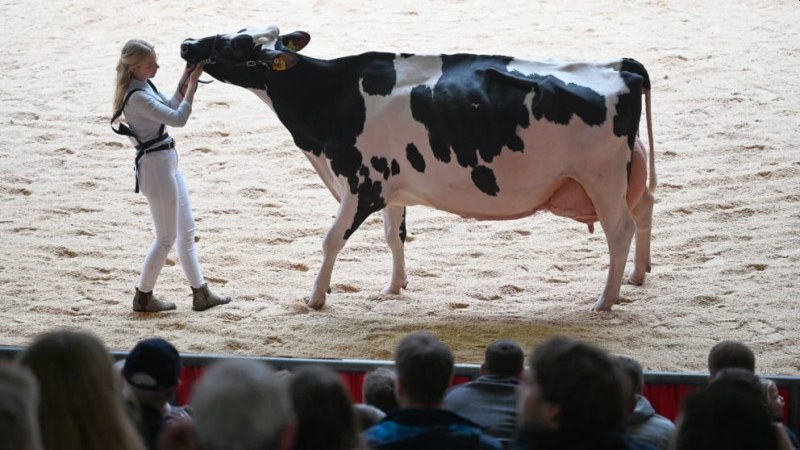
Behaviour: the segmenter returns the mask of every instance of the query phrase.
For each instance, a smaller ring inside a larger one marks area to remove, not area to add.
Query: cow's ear
[[[290,52],[271,50],[262,50],[262,56],[261,60],[268,65],[271,70],[277,71],[281,71],[289,69],[295,66],[299,60],[298,56]]]
[[[285,48],[294,52],[298,52],[307,46],[310,41],[310,36],[308,33],[301,31],[296,31],[291,33],[280,36],[281,42]]]

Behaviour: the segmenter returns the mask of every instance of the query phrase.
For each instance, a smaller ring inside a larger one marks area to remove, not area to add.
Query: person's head
[[[130,352],[124,363],[122,374],[139,402],[156,408],[163,407],[175,394],[179,385],[180,374],[182,367],[179,354],[173,345],[161,338],[151,338],[140,341]]]
[[[633,358],[626,356],[616,356],[615,361],[620,370],[622,378],[623,400],[625,403],[625,409],[626,413],[632,412],[637,404],[638,396],[642,394],[644,382],[643,370],[640,364]]]
[[[30,369],[37,378],[40,395],[39,422],[44,448],[66,448],[103,449],[107,448],[134,449],[143,447],[137,433],[130,423],[123,407],[119,380],[112,368],[112,356],[97,337],[86,332],[64,330],[46,333],[38,337],[21,356],[20,364]]]
[[[446,391],[452,379],[454,363],[454,359],[448,348],[434,336],[427,332],[416,332],[407,336],[400,342],[395,351],[395,358],[397,378],[396,393],[401,408],[418,407],[430,408],[439,407]]]
[[[116,77],[114,103],[114,113],[121,108],[125,93],[129,86],[132,78],[143,80],[154,77],[159,67],[157,60],[157,56],[153,45],[141,39],[131,39],[124,44],[116,68]]]
[[[771,416],[775,420],[782,420],[784,415],[784,404],[785,404],[783,396],[781,395],[775,382],[769,379],[761,379],[762,395],[762,399],[767,407]]]
[[[718,342],[710,351],[708,357],[708,362],[709,378],[713,379],[719,370],[727,368],[739,368],[748,370],[755,373],[755,356],[751,349],[740,341],[729,340]]]
[[[346,388],[338,374],[329,368],[321,366],[303,367],[294,372],[290,380],[290,390],[298,428],[294,450],[314,450],[324,448],[330,450],[351,450],[359,446],[358,427],[352,401]]]
[[[366,374],[362,388],[362,394],[363,402],[367,404],[375,407],[386,413],[398,408],[398,402],[395,394],[396,374],[392,369],[382,367],[372,370]]]
[[[520,421],[523,427],[554,430],[558,429],[574,435],[598,435],[617,431],[623,424],[623,407],[619,369],[608,354],[600,348],[565,337],[554,337],[535,348],[529,362],[529,369],[525,376],[520,401]]]
[[[200,450],[219,450],[235,448],[239,450],[287,450],[292,448],[295,432],[295,420],[289,392],[285,377],[278,376],[268,365],[259,362],[243,360],[231,360],[218,363],[209,368],[194,388],[190,401],[193,410],[192,425],[197,446]]]
[[[519,377],[522,373],[524,362],[524,357],[523,352],[520,346],[514,342],[509,340],[499,340],[493,342],[487,347],[483,364],[481,366],[481,372],[486,374],[507,377]]]
[[[709,386],[731,385],[750,392],[752,394],[760,396],[762,388],[760,378],[749,370],[736,367],[720,369],[711,380]]]
[[[738,375],[710,383],[706,390],[688,397],[684,402],[677,422],[675,450],[732,450],[773,449],[778,448],[778,444],[776,431],[760,397],[760,393],[754,390],[749,382],[745,382]]]
[[[0,362],[0,435],[4,441],[0,443],[0,449],[17,450],[41,450],[42,447],[37,416],[39,397],[35,378],[28,369]]]

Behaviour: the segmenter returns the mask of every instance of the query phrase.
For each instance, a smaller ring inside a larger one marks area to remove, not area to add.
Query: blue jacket
[[[479,426],[456,414],[442,409],[401,409],[390,413],[380,422],[374,426],[364,431],[362,435],[369,448],[379,450],[499,450],[503,447],[498,441],[484,433]]]

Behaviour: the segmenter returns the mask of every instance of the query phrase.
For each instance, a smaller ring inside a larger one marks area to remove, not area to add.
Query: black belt
[[[174,139],[170,138],[167,142],[154,148],[146,149],[139,150],[136,155],[134,168],[135,174],[135,193],[139,193],[139,181],[138,177],[139,171],[139,164],[142,157],[147,154],[155,152],[160,151],[171,149],[175,147]]]

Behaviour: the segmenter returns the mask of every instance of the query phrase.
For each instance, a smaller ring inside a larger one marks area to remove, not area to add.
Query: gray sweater
[[[491,436],[503,440],[510,440],[516,429],[517,424],[518,378],[513,378],[488,375],[480,377],[473,381],[452,388],[446,395],[444,402],[444,408],[452,411],[485,428],[485,432]]]
[[[668,448],[669,441],[675,430],[675,426],[669,419],[657,414],[647,399],[641,395],[637,395],[637,403],[634,411],[630,414],[626,420],[626,431],[629,436],[635,439],[652,445],[658,449],[665,450]]]

